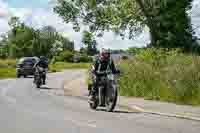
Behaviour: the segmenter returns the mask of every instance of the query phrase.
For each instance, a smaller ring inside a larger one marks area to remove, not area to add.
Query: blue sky
[[[59,32],[71,39],[75,41],[75,46],[76,48],[80,48],[82,46],[81,41],[81,34],[73,31],[72,26],[71,24],[65,24],[60,17],[52,11],[53,3],[57,1],[55,0],[0,0],[0,34],[3,34],[9,30],[8,21],[11,16],[18,16],[23,21],[27,24],[32,26],[36,28],[41,28],[42,26],[49,25],[54,26],[57,30]],[[145,29],[144,32],[133,40],[123,40],[122,41],[120,37],[115,36],[110,32],[105,33],[104,37],[102,38],[97,39],[100,48],[104,47],[105,48],[119,49],[120,48],[126,48],[134,46],[138,47],[145,46],[145,44],[149,42],[149,34],[148,29]],[[200,25],[200,0],[194,0],[193,5],[192,12],[191,10],[192,19],[192,23],[195,27],[199,25]],[[200,37],[200,29],[196,30],[198,36]]]
[[[17,8],[36,8],[43,7],[41,8],[46,7],[48,6],[48,0],[3,0],[8,3],[10,7]]]

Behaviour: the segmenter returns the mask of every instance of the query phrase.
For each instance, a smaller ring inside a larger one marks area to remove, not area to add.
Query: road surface
[[[139,113],[129,113],[121,109],[117,109],[116,112],[110,113],[106,112],[102,109],[95,111],[89,109],[87,101],[78,98],[72,97],[68,97],[53,95],[48,94],[49,89],[59,89],[61,83],[63,79],[70,80],[80,76],[81,72],[77,71],[66,71],[62,73],[48,74],[48,83],[50,88],[41,89],[41,90],[35,88],[35,87],[32,83],[32,78],[9,79],[0,81],[0,132],[3,133],[199,133],[200,129],[200,123],[198,122],[183,119],[171,118],[154,115]]]

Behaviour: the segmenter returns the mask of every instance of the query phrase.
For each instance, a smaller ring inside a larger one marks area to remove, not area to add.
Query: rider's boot
[[[35,74],[34,76],[33,83],[37,82],[36,81]]]
[[[46,83],[46,75],[43,75],[43,85],[47,84]]]
[[[89,102],[94,102],[95,100],[95,92],[96,91],[92,90],[90,95],[89,98]]]

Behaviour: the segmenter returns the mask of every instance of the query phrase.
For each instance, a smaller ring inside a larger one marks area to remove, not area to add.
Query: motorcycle
[[[93,101],[89,101],[89,104],[90,108],[95,110],[98,106],[102,107],[106,107],[106,111],[108,112],[112,112],[114,109],[116,105],[117,101],[118,94],[117,87],[115,79],[115,75],[111,72],[106,72],[105,76],[102,76],[98,84],[98,88],[96,94],[95,92],[95,97]],[[91,85],[91,88],[87,88],[89,89],[89,96],[91,96],[92,87]]]
[[[36,67],[35,72],[34,83],[35,83],[37,88],[40,88],[43,82],[43,78],[44,80],[43,76],[46,75],[46,70],[44,68],[40,67]]]

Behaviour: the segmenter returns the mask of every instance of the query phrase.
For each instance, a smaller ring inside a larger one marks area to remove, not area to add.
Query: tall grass
[[[0,69],[3,68],[15,68],[16,64],[16,60],[12,59],[5,59],[7,60],[0,59]]]
[[[14,68],[0,68],[0,79],[11,78],[17,77],[16,76],[16,69]]]
[[[124,74],[119,78],[119,90],[121,95],[128,96],[143,97],[146,99],[166,101],[170,102],[174,102],[179,104],[200,105],[200,57],[196,56],[181,55],[181,54],[176,55],[172,54],[165,57],[157,58],[158,59],[148,57],[148,61],[141,57],[137,57],[133,60],[120,61],[120,66]]]

